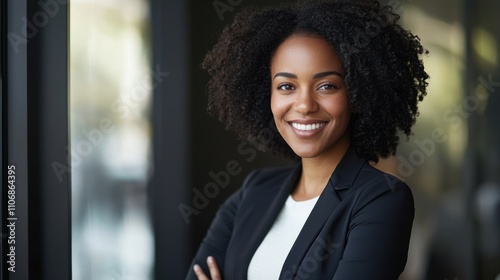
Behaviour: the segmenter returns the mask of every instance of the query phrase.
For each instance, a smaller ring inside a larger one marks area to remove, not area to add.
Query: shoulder
[[[392,175],[379,170],[375,168],[366,162],[361,169],[357,177],[352,186],[351,190],[356,200],[358,200],[358,205],[361,206],[370,203],[388,203],[387,207],[398,209],[404,208],[413,209],[414,205],[413,195],[409,186],[402,180]]]
[[[384,172],[374,167],[367,162],[366,162],[361,169],[358,176],[356,180],[358,184],[363,184],[372,185],[375,187],[380,188],[381,191],[385,190],[394,191],[398,190],[407,192],[411,192],[410,188],[404,181],[393,175]]]

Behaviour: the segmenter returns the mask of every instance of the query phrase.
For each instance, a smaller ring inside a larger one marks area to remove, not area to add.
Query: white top
[[[295,201],[290,195],[272,227],[256,251],[249,265],[248,272],[248,280],[263,280],[270,279],[274,280],[278,279],[287,256],[317,201],[319,196],[305,201]]]

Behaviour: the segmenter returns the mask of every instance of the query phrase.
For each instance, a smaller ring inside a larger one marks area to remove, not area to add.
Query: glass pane
[[[72,267],[74,280],[127,279],[151,279],[152,273],[154,241],[147,206],[146,185],[151,171],[150,156],[151,131],[149,117],[153,70],[150,64],[150,51],[148,2],[144,0],[73,0],[70,6],[70,80],[72,191]]]

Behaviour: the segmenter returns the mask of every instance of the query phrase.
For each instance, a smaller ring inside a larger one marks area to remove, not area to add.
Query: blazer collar
[[[366,160],[358,156],[355,151],[354,148],[350,147],[332,174],[330,180],[331,185],[335,191],[349,189],[352,187],[353,183],[360,171]]]

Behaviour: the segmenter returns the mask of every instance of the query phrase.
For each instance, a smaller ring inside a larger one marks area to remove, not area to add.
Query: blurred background
[[[254,168],[292,163],[261,152],[224,130],[223,125],[206,113],[207,97],[204,90],[209,76],[200,67],[203,57],[216,41],[221,30],[243,7],[295,2],[278,0],[190,0],[72,0],[69,6],[63,1],[43,1],[31,4],[34,26],[41,30],[46,26],[37,23],[36,11],[44,11],[53,22],[57,19],[67,22],[67,42],[57,46],[67,51],[67,112],[68,137],[65,152],[71,155],[66,164],[52,166],[46,175],[64,179],[71,191],[56,199],[68,202],[70,238],[68,242],[70,261],[64,268],[74,280],[143,279],[183,279],[193,256],[220,204],[239,187],[245,176]],[[382,0],[400,14],[403,26],[419,36],[423,45],[431,53],[423,59],[430,78],[428,95],[420,105],[420,115],[412,137],[401,144],[397,156],[383,161],[377,167],[397,175],[410,185],[416,201],[416,212],[407,266],[400,279],[412,280],[435,279],[500,280],[500,111],[500,1],[494,0],[417,0]],[[55,197],[35,206],[45,209]],[[230,174],[231,166],[240,168],[241,172]],[[10,48],[12,44],[4,43],[3,48]],[[47,133],[58,128],[47,127]],[[43,191],[33,192],[42,197]]]

